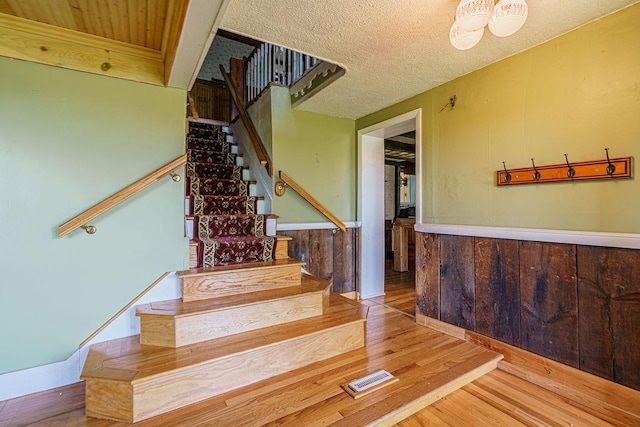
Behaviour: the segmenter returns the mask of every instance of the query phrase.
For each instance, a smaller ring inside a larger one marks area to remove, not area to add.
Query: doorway
[[[358,291],[361,299],[371,299],[385,296],[385,202],[384,198],[385,162],[385,140],[415,131],[415,186],[414,213],[416,223],[422,223],[421,209],[422,205],[421,182],[422,171],[421,158],[421,144],[422,140],[421,123],[421,108],[412,111],[368,127],[358,131],[358,220],[361,225],[361,244],[359,254],[359,282]]]

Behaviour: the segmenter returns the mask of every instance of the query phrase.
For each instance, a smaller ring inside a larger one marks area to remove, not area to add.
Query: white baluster
[[[286,52],[286,65],[285,69],[287,82],[286,85],[289,86],[292,84],[292,73],[291,54],[291,50],[287,49]]]
[[[273,81],[274,70],[273,63],[273,45],[270,44],[268,48],[267,55],[268,72],[267,73],[267,84],[268,84],[272,81]]]
[[[253,62],[253,57],[250,57],[247,64],[247,79],[246,83],[247,87],[247,101],[250,101],[252,98],[252,86],[253,70],[252,66]]]
[[[258,89],[258,95],[262,90],[264,86],[264,74],[265,70],[264,63],[264,58],[265,46],[263,43],[263,45],[260,52],[260,61],[259,59],[260,67],[260,77]]]

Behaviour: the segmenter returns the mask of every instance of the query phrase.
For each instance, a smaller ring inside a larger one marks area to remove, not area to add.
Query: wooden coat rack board
[[[607,151],[607,159],[592,161],[574,163],[570,163],[565,153],[566,163],[560,164],[541,166],[535,166],[534,159],[532,159],[532,167],[515,169],[507,169],[503,161],[504,169],[496,171],[497,181],[497,186],[504,186],[524,184],[535,184],[556,182],[577,181],[608,179],[632,178],[632,157],[609,159]]]

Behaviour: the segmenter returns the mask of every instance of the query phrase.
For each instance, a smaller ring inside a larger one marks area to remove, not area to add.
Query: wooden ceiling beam
[[[172,56],[172,62],[168,61],[166,81],[167,86],[190,90],[202,65],[221,22],[225,11],[231,0],[189,0],[186,10],[182,30],[179,34],[179,38],[175,44],[175,52]]]
[[[385,138],[384,145],[385,150],[401,151],[411,153],[415,153],[415,145],[411,144],[394,141]]]
[[[80,71],[158,85],[164,85],[164,59],[161,52],[150,49],[45,24],[8,15],[0,14],[0,55],[13,58]]]

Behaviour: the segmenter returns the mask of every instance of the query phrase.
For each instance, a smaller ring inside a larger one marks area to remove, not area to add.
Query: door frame
[[[415,165],[416,187],[416,224],[422,224],[422,130],[421,121],[423,109],[419,108],[398,116],[361,129],[357,131],[358,177],[357,206],[357,219],[360,226],[360,249],[358,253],[358,285],[357,290],[361,299],[365,299],[384,295],[384,274],[385,262],[384,239],[384,139],[399,135],[414,130],[416,134],[416,156]]]

